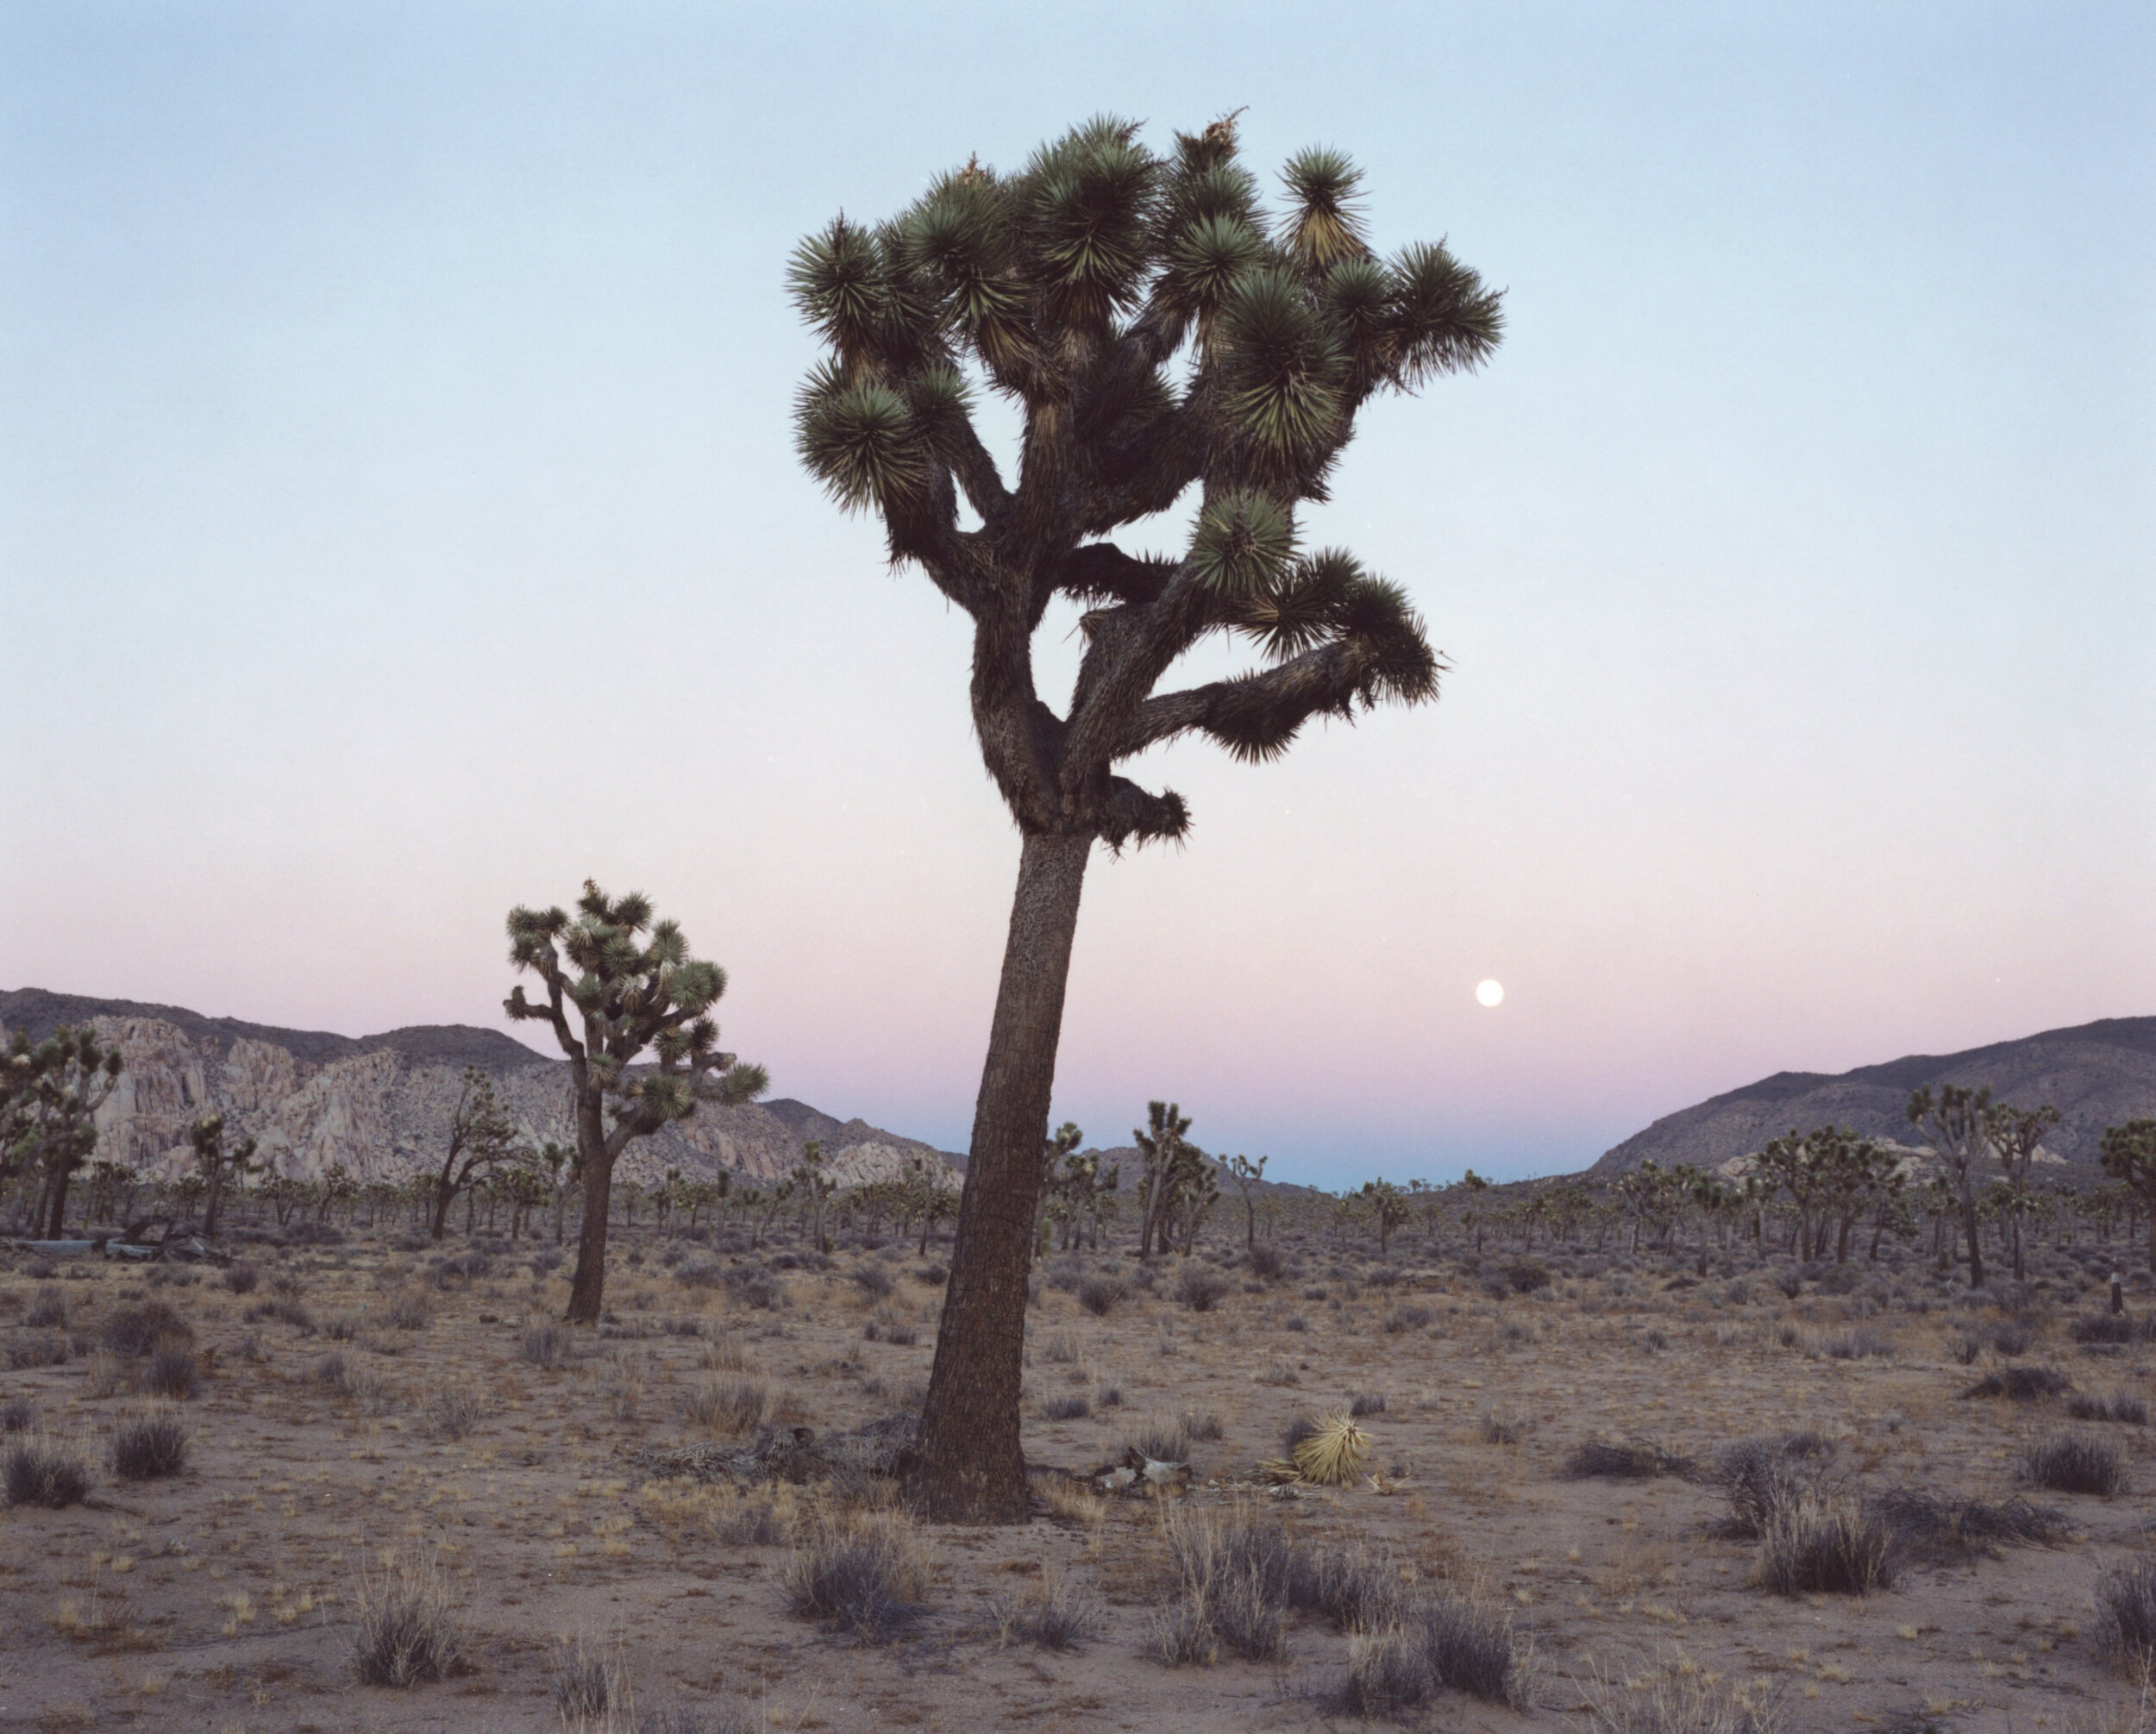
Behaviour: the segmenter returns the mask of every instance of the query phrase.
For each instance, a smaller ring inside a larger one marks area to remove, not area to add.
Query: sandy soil
[[[0,1513],[0,1729],[499,1730],[556,1728],[556,1643],[571,1637],[620,1659],[643,1713],[681,1712],[679,1728],[1280,1730],[1356,1725],[1332,1705],[1351,1640],[1313,1616],[1292,1617],[1284,1660],[1169,1668],[1148,1654],[1156,1619],[1178,1595],[1157,1500],[1069,1499],[1025,1529],[922,1531],[931,1571],[922,1617],[893,1642],[861,1643],[788,1612],[789,1543],[730,1546],[716,1536],[727,1494],[639,1469],[633,1452],[715,1437],[684,1412],[703,1383],[761,1377],[780,1421],[842,1429],[892,1412],[925,1377],[939,1294],[909,1251],[840,1252],[829,1270],[775,1271],[776,1308],[680,1281],[641,1236],[633,1267],[617,1243],[610,1323],[558,1371],[524,1358],[527,1327],[559,1314],[565,1286],[505,1247],[476,1280],[433,1272],[436,1255],[372,1243],[250,1253],[263,1286],[237,1296],[211,1271],[170,1280],[85,1261],[0,1279],[0,1355],[20,1363],[62,1335],[68,1359],[0,1373],[0,1399],[34,1401],[39,1428],[101,1460],[86,1503]],[[1357,1249],[1301,1248],[1288,1280],[1259,1286],[1240,1271],[1213,1311],[1179,1305],[1172,1274],[1093,1318],[1051,1268],[1030,1322],[1028,1457],[1090,1472],[1150,1418],[1216,1416],[1221,1437],[1196,1444],[1188,1511],[1246,1504],[1296,1414],[1373,1395],[1376,1484],[1263,1505],[1307,1546],[1362,1545],[1424,1587],[1470,1592],[1507,1616],[1534,1657],[1525,1710],[1447,1693],[1411,1720],[1455,1730],[1695,1726],[1645,1720],[1649,1676],[1768,1705],[1777,1730],[2138,1728],[2134,1687],[2097,1652],[2094,1590],[2107,1567],[2146,1554],[2156,1494],[2145,1427],[2068,1423],[2059,1401],[1964,1400],[1971,1379],[2005,1362],[1996,1345],[1961,1366],[1949,1345],[2010,1322],[1910,1263],[1866,1271],[1856,1293],[1785,1294],[1748,1258],[1693,1284],[1684,1260],[1557,1255],[1551,1287],[1499,1299],[1486,1285],[1511,1254],[1469,1263],[1397,1243],[1387,1269]],[[1749,1585],[1758,1543],[1725,1534],[1727,1501],[1709,1479],[1568,1480],[1566,1457],[1589,1438],[1649,1438],[1703,1460],[1731,1439],[1802,1426],[1832,1437],[1850,1485],[2008,1498],[2026,1448],[2071,1425],[2125,1454],[2130,1491],[2113,1498],[2040,1493],[2068,1516],[2071,1539],[1913,1566],[1887,1593],[1781,1597]],[[203,1361],[188,1468],[173,1479],[122,1481],[101,1461],[141,1368],[97,1351],[115,1314],[156,1300],[189,1322]],[[354,1680],[354,1599],[392,1561],[439,1565],[470,1636],[466,1671],[402,1691]],[[2145,1348],[2087,1350],[2068,1337],[2110,1255],[2091,1248],[2014,1310],[2033,1336],[2019,1362],[2058,1367],[2083,1391],[2151,1396]],[[997,1603],[1045,1577],[1100,1598],[1098,1635],[1062,1653],[1000,1635]],[[463,1438],[442,1437],[429,1405],[455,1391],[481,1393],[486,1413]],[[1037,1418],[1047,1399],[1114,1388],[1122,1405],[1066,1422]],[[802,1528],[843,1496],[812,1486],[782,1495],[778,1515]],[[1852,1327],[1890,1352],[1837,1360],[1823,1351]],[[398,1296],[423,1297],[423,1325],[386,1323]],[[279,1295],[317,1328],[248,1313]],[[329,1354],[343,1355],[352,1395],[320,1381]],[[881,1298],[849,1277],[860,1264],[894,1279]],[[1489,1416],[1517,1424],[1517,1443],[1488,1443]],[[27,1322],[63,1295],[66,1325]],[[687,1249],[742,1272],[761,1261]]]

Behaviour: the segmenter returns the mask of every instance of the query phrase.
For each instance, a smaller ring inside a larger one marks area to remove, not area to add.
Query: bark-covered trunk
[[[64,1166],[51,1172],[47,1182],[47,1196],[48,1206],[42,1231],[45,1238],[53,1240],[65,1238],[65,1213],[71,1174]]]
[[[1972,1180],[1965,1166],[1962,1178],[1962,1203],[1970,1267],[1970,1285],[1971,1288],[1982,1288],[1984,1284],[1978,1221],[1974,1197]]]
[[[1012,1523],[1029,1517],[1030,1498],[1019,1435],[1019,1398],[1033,1211],[1039,1186],[1069,967],[1091,836],[1026,834],[960,1204],[948,1286],[918,1442],[906,1477],[909,1500],[924,1515],[943,1522]]]
[[[566,1317],[567,1323],[590,1324],[599,1322],[602,1309],[612,1165],[603,1159],[586,1161],[584,1179],[584,1205],[576,1263]]]
[[[431,1239],[438,1243],[445,1237],[447,1216],[455,1194],[451,1184],[450,1167],[446,1165],[436,1188],[435,1204],[431,1228]]]

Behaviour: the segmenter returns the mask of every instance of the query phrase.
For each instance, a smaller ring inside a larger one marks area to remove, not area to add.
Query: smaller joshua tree
[[[224,1142],[225,1124],[221,1115],[212,1114],[197,1120],[190,1130],[190,1139],[204,1193],[204,1236],[213,1241],[218,1236],[222,1201],[228,1183],[241,1186],[248,1176],[262,1173],[264,1165],[255,1161],[258,1142],[252,1136],[229,1148]]]
[[[96,1032],[87,1026],[77,1031],[65,1027],[34,1045],[24,1032],[16,1032],[0,1060],[0,1184],[34,1163],[42,1173],[43,1183],[35,1218],[36,1231],[51,1239],[62,1237],[70,1180],[89,1161],[98,1139],[95,1115],[116,1089],[123,1062],[118,1049],[101,1048]]]
[[[456,1197],[483,1180],[492,1179],[529,1154],[515,1146],[516,1128],[500,1102],[490,1077],[478,1067],[467,1067],[459,1099],[453,1110],[443,1164],[435,1186],[431,1238],[437,1243],[444,1238],[448,1213]]]
[[[611,1180],[616,1162],[632,1141],[693,1115],[699,1102],[746,1104],[768,1088],[766,1070],[718,1050],[718,1026],[707,1013],[726,991],[726,973],[716,963],[693,958],[678,923],[655,919],[651,901],[635,892],[615,901],[587,880],[573,919],[558,907],[538,911],[519,906],[507,918],[511,963],[538,975],[547,992],[544,1004],[531,1004],[520,984],[505,1003],[511,1018],[548,1020],[570,1065],[578,1177],[584,1188],[583,1218],[567,1318],[570,1323],[594,1324],[600,1316]],[[630,1069],[649,1049],[656,1054],[656,1064]]]

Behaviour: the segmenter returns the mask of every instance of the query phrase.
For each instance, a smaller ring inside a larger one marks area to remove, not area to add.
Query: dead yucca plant
[[[1354,1484],[1363,1474],[1371,1453],[1372,1437],[1344,1409],[1337,1409],[1317,1416],[1307,1431],[1290,1446],[1289,1456],[1296,1479],[1313,1485],[1337,1487]]]

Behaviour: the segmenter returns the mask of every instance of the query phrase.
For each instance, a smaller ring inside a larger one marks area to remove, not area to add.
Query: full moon
[[[1488,979],[1480,982],[1475,990],[1476,1000],[1484,1007],[1494,1008],[1502,1002],[1505,991],[1501,983],[1494,979]]]

